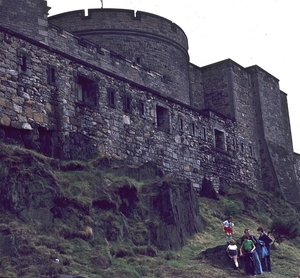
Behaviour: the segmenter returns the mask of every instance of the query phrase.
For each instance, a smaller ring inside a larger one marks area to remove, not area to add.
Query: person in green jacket
[[[248,235],[244,235],[242,238],[243,240],[242,244],[240,248],[240,256],[245,258],[245,270],[247,275],[255,275],[255,269],[254,258],[253,253],[256,248],[255,245],[252,240],[250,240]]]

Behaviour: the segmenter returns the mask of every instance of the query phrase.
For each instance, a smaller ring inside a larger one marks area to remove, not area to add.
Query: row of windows
[[[99,89],[97,81],[91,79],[86,76],[79,74],[76,80],[77,101],[85,105],[92,107],[96,107],[98,102]],[[156,124],[158,129],[167,132],[171,131],[169,112],[169,109],[159,105],[156,105]],[[23,50],[18,50],[19,64],[19,68],[21,72],[27,72],[30,65],[30,56]],[[226,150],[226,137],[223,131],[216,129],[214,131],[214,141],[216,149]],[[48,65],[47,69],[48,85],[57,86],[57,67],[53,65]],[[125,113],[132,113],[132,97],[128,94],[124,94],[123,99],[123,109]],[[110,107],[115,108],[117,107],[117,98],[116,93],[113,89],[108,89],[108,103]],[[177,128],[179,132],[184,132],[184,118],[179,115]],[[141,117],[145,117],[145,103],[140,99],[138,106]],[[195,123],[191,122],[189,126],[190,130],[190,135],[197,136],[197,131]],[[207,141],[207,131],[205,127],[202,127],[200,134],[200,138]],[[254,157],[254,154],[252,146],[248,146],[249,155]],[[241,143],[240,150],[243,154],[245,150],[244,143]]]

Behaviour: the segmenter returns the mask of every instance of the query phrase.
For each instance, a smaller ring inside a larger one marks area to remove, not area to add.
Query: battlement
[[[143,68],[147,68],[154,72],[159,72],[163,77],[163,81],[168,81],[169,85],[164,84],[160,90],[164,95],[172,97],[186,104],[191,104],[188,77],[189,60],[187,39],[185,34],[177,25],[166,19],[149,13],[139,12],[135,14],[133,10],[113,9],[90,9],[86,17],[83,10],[74,11],[57,15],[49,18],[49,24],[56,26],[61,30],[65,30],[79,38],[83,41],[89,41],[97,45],[101,48],[107,49],[114,53],[116,57],[124,57]],[[59,48],[67,46],[65,42],[56,46]],[[51,45],[58,44],[54,38],[50,43]],[[157,85],[153,83],[147,83],[152,87]],[[126,71],[118,73],[127,75]],[[174,63],[174,57],[176,57],[176,63]],[[168,87],[171,83],[172,87]]]

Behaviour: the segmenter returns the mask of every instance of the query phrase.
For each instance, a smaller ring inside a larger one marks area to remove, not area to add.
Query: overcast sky
[[[259,66],[280,80],[279,84],[282,91],[288,95],[288,101],[294,148],[295,152],[300,153],[300,126],[299,122],[300,116],[300,67],[300,31],[299,0],[188,0],[184,1],[176,0],[128,0],[103,0],[103,8],[114,8],[129,9],[148,12],[164,17],[172,21],[182,28],[188,38],[189,46],[190,62],[200,67],[229,58],[244,67],[255,65]],[[52,7],[49,12],[50,16],[63,12],[81,9],[101,8],[101,0],[48,0],[48,6]]]

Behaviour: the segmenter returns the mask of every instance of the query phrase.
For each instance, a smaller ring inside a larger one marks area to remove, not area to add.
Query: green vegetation
[[[68,209],[69,217],[69,222],[65,223],[55,218],[52,224],[42,230],[37,223],[26,223],[16,216],[11,214],[2,207],[0,213],[0,241],[6,239],[6,235],[13,234],[18,244],[18,259],[14,258],[11,254],[1,251],[0,262],[0,277],[58,277],[62,274],[77,274],[85,278],[109,278],[114,277],[123,278],[140,278],[199,277],[203,278],[216,277],[244,277],[243,269],[235,271],[228,265],[221,264],[216,258],[202,255],[209,249],[219,248],[225,252],[225,237],[222,231],[222,222],[228,214],[234,216],[235,230],[234,238],[239,242],[245,228],[249,228],[254,234],[259,226],[270,232],[275,241],[271,248],[271,255],[273,267],[273,273],[264,275],[271,278],[294,277],[300,272],[299,263],[300,254],[299,219],[296,206],[288,204],[279,196],[273,196],[269,193],[244,190],[241,195],[237,193],[229,195],[218,196],[220,199],[198,198],[200,212],[205,226],[203,231],[191,237],[182,249],[174,251],[163,251],[159,250],[145,239],[148,223],[143,223],[137,215],[135,219],[127,219],[117,209],[123,206],[129,206],[130,202],[124,204],[113,193],[125,185],[130,189],[138,191],[149,185],[150,181],[142,182],[126,176],[120,168],[120,175],[115,175],[111,172],[98,167],[92,167],[96,160],[84,162],[78,161],[64,162],[61,168],[53,171],[54,179],[58,184],[61,194],[59,201],[69,202],[72,206]],[[11,150],[6,150],[9,154],[10,159],[13,159],[13,153],[17,151],[20,159],[22,151],[15,147]],[[39,155],[36,159],[41,163],[47,159]],[[98,232],[94,235],[92,227],[98,224]],[[146,205],[142,203],[144,215],[148,213]],[[93,205],[97,194],[97,210]],[[2,175],[6,175],[8,168],[3,168]],[[153,220],[152,225],[158,225]]]

